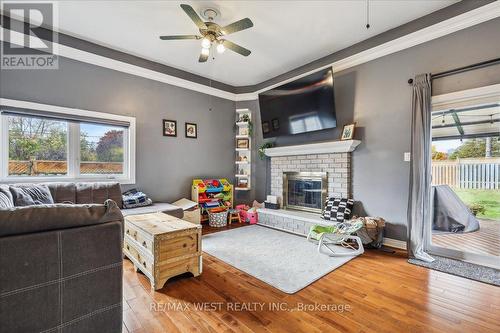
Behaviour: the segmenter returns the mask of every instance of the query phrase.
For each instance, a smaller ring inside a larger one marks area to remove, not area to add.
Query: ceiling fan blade
[[[199,58],[199,62],[206,62],[208,60],[209,54],[205,54],[201,53]]]
[[[235,52],[244,56],[247,56],[251,54],[251,51],[245,48],[227,40],[224,40],[223,45],[227,48]]]
[[[175,36],[160,36],[159,38],[162,40],[186,40],[197,39],[201,39],[201,37],[196,35],[177,35]]]
[[[253,23],[249,18],[245,18],[240,20],[221,28],[221,30],[222,34],[226,35],[240,31],[246,29],[253,27]]]
[[[207,27],[195,11],[190,5],[184,4],[179,5],[181,6],[181,7],[184,11],[198,27],[198,28],[203,29],[207,29]]]

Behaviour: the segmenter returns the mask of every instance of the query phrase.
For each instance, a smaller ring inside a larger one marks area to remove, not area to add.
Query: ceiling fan
[[[210,8],[207,9],[202,12],[203,16],[209,20],[204,22],[191,6],[186,4],[181,4],[180,6],[184,11],[198,27],[201,35],[186,35],[160,36],[161,40],[201,40],[201,45],[202,47],[199,62],[206,62],[210,54],[210,50],[213,45],[216,46],[217,53],[223,53],[226,48],[244,56],[250,55],[251,51],[228,40],[224,39],[224,37],[230,34],[253,27],[253,23],[249,18],[245,18],[223,27],[220,26],[214,22],[215,17],[219,14],[217,10]]]

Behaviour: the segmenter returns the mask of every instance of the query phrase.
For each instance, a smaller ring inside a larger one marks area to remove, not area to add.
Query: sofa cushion
[[[17,207],[0,210],[0,237],[5,236],[31,233],[92,225],[115,221],[123,221],[123,217],[120,210],[112,200],[108,200],[103,204],[78,205],[64,204],[39,205],[35,206]]]
[[[184,214],[183,209],[177,206],[171,204],[165,203],[153,203],[153,205],[142,207],[133,208],[127,209],[121,209],[124,216],[144,214],[162,212],[175,217],[183,219]]]
[[[9,208],[15,207],[14,206],[13,198],[8,185],[0,185],[0,209]]]
[[[62,182],[60,183],[46,183],[53,197],[54,203],[76,203],[76,184],[71,182]]]
[[[121,188],[119,183],[106,182],[84,182],[80,183],[76,183],[76,204],[90,204],[95,203],[100,204],[104,203],[108,198],[116,202],[119,208],[122,208],[122,199]]]
[[[13,197],[14,206],[26,206],[46,204],[53,204],[54,202],[50,191],[47,185],[43,184],[17,184],[10,186],[10,191]]]

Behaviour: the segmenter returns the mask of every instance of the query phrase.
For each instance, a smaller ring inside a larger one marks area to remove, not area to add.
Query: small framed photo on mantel
[[[341,140],[352,140],[354,136],[355,127],[355,123],[351,124],[344,125],[341,137]]]
[[[187,123],[186,121],[185,126],[185,137],[188,138],[192,138],[196,139],[197,137],[197,124],[193,123]]]
[[[163,119],[163,136],[176,137],[177,135],[177,121],[173,120],[169,120]]]

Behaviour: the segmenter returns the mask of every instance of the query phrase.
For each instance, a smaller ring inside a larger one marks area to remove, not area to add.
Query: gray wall
[[[387,230],[387,237],[403,240],[406,239],[406,216],[408,189],[409,163],[403,161],[403,153],[410,150],[411,94],[411,86],[407,84],[407,80],[416,74],[428,72],[438,72],[495,58],[500,55],[500,43],[498,43],[498,33],[500,29],[500,18],[370,62],[335,74],[335,92],[337,113],[339,128],[320,132],[279,138],[274,141],[278,146],[328,140],[333,140],[339,138],[342,125],[353,121],[357,123],[355,138],[363,142],[353,154],[352,166],[353,170],[352,189],[354,198],[363,205],[357,207],[357,213],[384,217],[389,223]],[[434,94],[438,94],[486,85],[500,83],[500,65],[434,81]],[[257,187],[253,194],[260,200],[265,197],[266,175],[266,163],[257,162],[254,173]],[[255,123],[260,124],[258,101],[236,102],[237,107],[250,107],[256,114]],[[256,127],[254,143],[258,147],[263,141],[260,125]]]
[[[130,116],[135,116],[137,120],[136,177],[137,186],[156,200],[174,201],[182,197],[190,197],[190,185],[193,177],[221,177],[234,178],[234,102],[214,97],[181,88],[64,58],[61,58],[59,70],[1,70],[0,75],[0,93],[1,97],[97,111]],[[162,136],[162,119],[172,119],[178,121],[178,134],[176,138]],[[193,122],[198,124],[198,139],[188,139],[184,137],[184,122]],[[209,99],[213,106],[213,111],[208,111]]]
[[[137,116],[137,185],[158,200],[174,200],[182,196],[188,196],[191,179],[197,176],[223,177],[234,178],[234,107],[249,107],[254,111],[255,135],[254,148],[263,142],[257,101],[250,101],[237,103],[213,97],[213,112],[208,111],[209,96],[173,86],[62,58],[58,71],[0,71],[0,96],[10,98],[133,116]],[[403,161],[403,153],[409,149],[411,87],[405,82],[417,73],[442,71],[498,57],[500,53],[498,38],[500,18],[477,26],[373,61],[335,74],[336,103],[339,124],[357,122],[356,138],[363,142],[353,154],[353,196],[362,203],[365,214],[382,216],[389,221],[387,236],[403,240],[406,236],[406,213],[408,185],[408,163]],[[435,94],[500,82],[500,70],[499,66],[434,81]],[[266,161],[259,161],[254,150],[254,174],[252,191],[237,194],[239,201],[264,200],[266,192]],[[276,139],[277,146],[335,139],[339,137],[340,128],[318,133]],[[179,127],[179,136],[175,138],[162,137],[160,131],[162,118],[177,119]],[[195,140],[183,138],[183,125],[185,121],[197,122],[199,126],[199,138]]]

